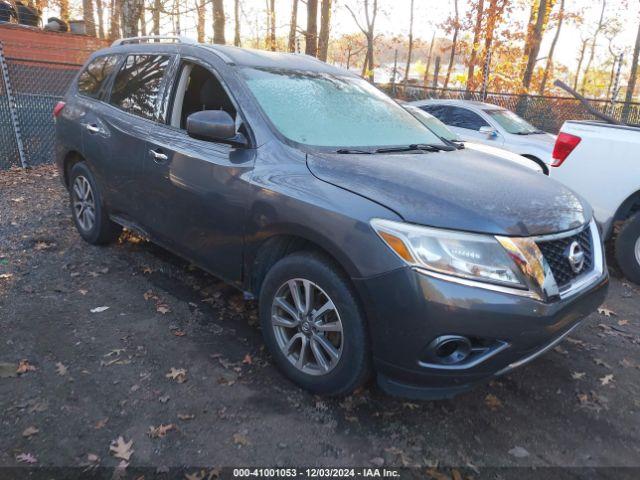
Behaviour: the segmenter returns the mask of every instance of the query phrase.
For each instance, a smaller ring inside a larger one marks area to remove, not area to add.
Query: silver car
[[[433,115],[448,126],[464,140],[476,142],[501,148],[534,160],[547,172],[556,138],[557,136],[541,131],[511,111],[495,105],[481,102],[464,100],[435,99],[412,102],[411,104]]]

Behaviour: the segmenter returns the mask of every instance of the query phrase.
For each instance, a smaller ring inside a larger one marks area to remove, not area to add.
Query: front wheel
[[[627,278],[637,284],[640,284],[640,213],[636,213],[635,215],[628,219],[620,230],[615,241],[615,253],[617,262],[622,271]]]
[[[277,262],[268,273],[260,292],[260,316],[264,339],[276,363],[286,376],[299,385],[313,393],[329,395],[344,395],[352,392],[367,380],[369,373],[369,345],[364,319],[353,290],[347,279],[331,261],[323,256],[307,252],[293,254]]]

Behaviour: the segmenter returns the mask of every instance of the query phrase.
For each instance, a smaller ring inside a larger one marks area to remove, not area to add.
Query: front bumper
[[[375,368],[377,372],[379,385],[389,393],[412,398],[447,398],[466,390],[476,384],[512,370],[542,354],[571,332],[583,318],[593,312],[605,300],[608,284],[608,273],[603,275],[579,293],[568,298],[549,303],[526,297],[464,285],[425,275],[407,267],[373,278],[354,281],[363,301],[369,321]],[[460,367],[440,366],[424,360],[425,348],[436,338],[444,335],[458,335],[482,340],[496,346],[495,351],[476,362],[463,362]]]

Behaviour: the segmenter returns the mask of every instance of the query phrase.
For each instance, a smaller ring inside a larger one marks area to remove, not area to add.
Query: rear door
[[[154,207],[146,202],[146,198],[141,192],[144,181],[142,177],[142,163],[148,135],[157,127],[159,96],[164,86],[166,75],[176,55],[136,53],[125,56],[113,81],[108,102],[103,108],[101,130],[100,134],[108,137],[108,145],[104,154],[109,155],[108,180],[112,197],[111,208],[113,212],[127,216],[131,220],[144,226],[148,216],[148,209]]]

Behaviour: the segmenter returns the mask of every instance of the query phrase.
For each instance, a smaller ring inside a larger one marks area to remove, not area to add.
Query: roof
[[[437,104],[458,105],[463,106],[474,107],[484,109],[503,109],[499,106],[494,104],[472,100],[448,99],[428,99],[414,102],[410,102],[414,105],[419,106],[431,104]]]

